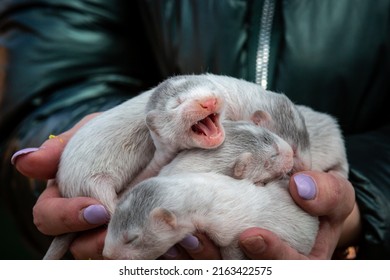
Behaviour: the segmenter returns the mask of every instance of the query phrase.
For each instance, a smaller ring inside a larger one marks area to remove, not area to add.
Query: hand
[[[57,235],[70,232],[82,232],[74,241],[71,246],[70,251],[76,259],[100,259],[105,237],[105,229],[99,226],[107,223],[109,219],[107,212],[101,204],[97,200],[88,197],[66,198],[61,197],[57,186],[54,180],[49,180],[47,186],[38,199],[33,209],[34,222],[37,227],[43,234],[52,235]],[[98,114],[98,113],[87,116],[83,119],[71,129],[55,137],[44,142],[40,148],[30,148],[19,151],[13,156],[12,161],[18,171],[28,177],[45,180],[54,178],[58,168],[59,159],[66,144],[75,132],[83,125]]]
[[[248,229],[241,234],[240,239],[240,245],[248,257],[252,259],[330,259],[334,251],[337,246],[342,247],[350,245],[357,240],[360,232],[360,220],[359,211],[355,201],[354,190],[350,182],[336,173],[331,172],[327,173],[311,171],[295,174],[290,181],[290,192],[295,202],[311,215],[318,216],[320,220],[320,229],[314,247],[308,257],[299,253],[281,240],[273,233],[263,229],[255,228]]]

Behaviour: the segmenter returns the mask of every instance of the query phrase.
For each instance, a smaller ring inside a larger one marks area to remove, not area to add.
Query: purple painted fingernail
[[[11,158],[11,163],[14,165],[16,162],[16,160],[19,156],[34,152],[39,150],[39,148],[27,148],[20,150],[13,154]]]
[[[103,224],[108,222],[110,217],[107,211],[104,206],[100,205],[91,205],[86,208],[85,208],[83,212],[83,216],[86,221],[91,224]]]
[[[178,256],[179,252],[177,249],[178,248],[172,247],[163,255],[165,258],[172,259],[176,258]]]
[[[309,176],[304,174],[299,174],[293,177],[296,184],[298,193],[300,197],[306,200],[310,200],[315,198],[317,189],[316,184],[312,177]]]
[[[186,249],[190,250],[194,250],[198,248],[199,246],[199,242],[198,238],[192,235],[187,235],[180,243],[180,245],[184,247]]]

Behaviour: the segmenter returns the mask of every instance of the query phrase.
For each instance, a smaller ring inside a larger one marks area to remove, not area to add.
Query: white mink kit
[[[213,172],[223,174],[238,179],[246,179],[258,185],[263,185],[269,181],[286,177],[293,167],[294,162],[292,149],[287,142],[267,129],[256,125],[252,122],[244,121],[230,121],[224,120],[222,124],[225,130],[225,140],[221,145],[213,149],[200,149],[198,148],[181,151],[170,163],[163,167],[158,176],[163,176],[186,172]],[[255,112],[254,117],[256,116],[257,112]]]
[[[306,255],[310,252],[315,240],[318,227],[318,219],[309,215],[294,203],[287,189],[288,180],[278,180],[270,182],[267,187],[259,187],[246,180],[237,180],[225,175],[213,173],[180,173],[170,176],[155,177],[144,181],[125,193],[118,205],[108,227],[103,254],[106,259],[156,259],[167,251],[170,247],[179,242],[186,236],[199,229],[206,233],[220,249],[223,259],[246,259],[238,245],[238,237],[242,230],[252,227],[261,227],[272,231],[298,251]]]

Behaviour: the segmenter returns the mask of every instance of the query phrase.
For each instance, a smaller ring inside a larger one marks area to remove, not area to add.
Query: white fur
[[[169,99],[160,112],[167,111],[170,120],[177,125],[164,126],[160,131],[168,132],[166,136],[152,139],[145,121],[147,104],[154,93],[161,85],[103,113],[89,122],[78,131],[71,139],[64,150],[56,179],[59,185],[61,193],[64,197],[91,196],[101,201],[111,214],[114,210],[117,197],[149,163],[153,172],[141,175],[143,179],[157,174],[162,165],[150,161],[154,158],[159,162],[168,163],[174,153],[181,149],[195,147],[186,145],[190,140],[187,131],[182,131],[177,127],[184,127],[180,122],[183,118],[182,114],[187,110],[180,110],[175,117],[169,111],[175,109],[178,104],[173,98]],[[279,97],[286,101],[287,99],[279,94],[265,91],[258,85],[229,77],[207,74],[203,75],[183,76],[170,78],[166,82],[173,81],[174,86],[180,86],[185,82],[194,80],[192,87],[185,88],[185,92],[175,95],[184,100],[190,100],[192,92],[197,99],[210,95],[221,98],[226,106],[224,113],[226,118],[232,120],[249,120],[255,111],[260,110],[266,111],[270,108],[277,113],[282,114],[278,108]],[[287,129],[280,129],[283,135],[278,134],[293,147],[300,144],[291,142],[300,140],[293,126],[299,121],[294,119]],[[310,164],[310,154],[305,151],[300,153],[305,163]],[[295,106],[287,100],[286,105],[295,115]],[[159,147],[157,154],[153,157],[155,150],[153,139]],[[168,123],[166,118],[161,118],[160,124]],[[152,107],[147,109],[153,112],[156,108]],[[299,124],[295,126],[300,129],[303,124]],[[172,135],[183,135],[180,137],[172,137]],[[309,146],[301,149],[308,150]],[[163,141],[168,137],[169,141]],[[204,87],[203,83],[209,85]],[[287,134],[291,134],[289,139]]]
[[[145,124],[145,105],[150,95],[149,91],[109,110],[101,114],[84,125],[70,140],[67,144],[62,155],[56,179],[62,196],[67,197],[87,196],[95,198],[102,202],[109,212],[113,212],[116,204],[117,196],[123,189],[152,159],[155,149],[148,129]]]
[[[193,149],[181,151],[170,163],[163,167],[158,176],[162,176],[191,171],[192,172],[214,172],[227,175],[237,179],[247,179],[256,184],[261,185],[272,180],[285,176],[292,170],[293,164],[293,152],[290,146],[282,139],[275,134],[264,128],[255,125],[254,123],[245,121],[229,121],[225,120],[222,124],[225,130],[225,141],[218,147],[214,149]]]
[[[242,230],[251,227],[261,227],[272,231],[301,253],[308,254],[311,250],[315,240],[318,228],[318,219],[309,215],[294,203],[287,189],[288,180],[275,181],[271,182],[265,187],[258,187],[246,180],[237,180],[227,176],[213,173],[183,173],[175,175],[155,177],[142,182],[123,196],[109,224],[103,252],[104,257],[112,259],[155,259],[164,253],[172,246],[180,241],[187,235],[193,233],[198,229],[206,233],[221,249],[222,259],[241,259],[245,258],[238,246],[238,237]]]
[[[103,113],[89,122],[78,131],[71,139],[64,150],[56,179],[59,185],[61,194],[65,197],[88,196],[98,198],[111,214],[114,211],[118,194],[120,194],[131,184],[157,174],[163,164],[168,163],[172,154],[180,149],[179,143],[185,143],[182,138],[174,138],[169,130],[172,126],[162,126],[164,131],[168,131],[167,137],[170,141],[163,141],[165,136],[159,138],[152,129],[153,139],[145,122],[147,109],[151,111],[157,108],[147,108],[150,99],[157,87]],[[265,125],[286,141],[295,150],[298,164],[306,169],[311,165],[310,148],[305,129],[305,122],[296,108],[285,96],[267,91],[255,84],[229,77],[207,74],[200,75],[174,77],[165,82],[173,82],[174,87],[181,87],[185,83],[192,80],[194,84],[193,88],[187,86],[185,93],[189,93],[193,90],[201,96],[206,91],[219,98],[224,102],[224,111],[221,116],[231,120],[249,120],[255,110],[263,110],[270,113],[273,122]],[[183,101],[179,99],[169,99],[165,105],[168,112]],[[50,248],[45,258],[60,258],[61,254]],[[173,127],[180,127],[182,117],[179,113],[173,121],[178,124]],[[58,237],[54,241],[69,245],[69,242],[63,242]],[[278,116],[282,117],[289,112],[291,116],[280,120]],[[166,117],[159,120],[164,124]],[[154,143],[159,147],[156,153]],[[312,151],[322,150],[320,146]],[[172,114],[168,114],[171,121]],[[180,133],[181,129],[174,129]],[[187,135],[185,130],[183,136]],[[313,153],[322,156],[320,153]]]
[[[293,102],[287,98],[284,94],[265,90],[257,84],[240,79],[219,75],[207,74],[206,77],[224,89],[221,93],[225,93],[224,97],[226,103],[225,114],[225,118],[229,120],[249,120],[255,111],[260,110],[264,111],[270,114],[273,122],[269,124],[262,124],[268,128],[286,141],[293,149],[295,153],[295,171],[309,170],[311,167],[311,158],[310,151],[309,136],[306,128],[305,121]]]
[[[99,115],[80,128],[67,144],[62,154],[56,178],[62,197],[69,197],[88,196],[99,200],[106,208],[111,215],[114,211],[117,200],[117,196],[153,158],[155,148],[148,129],[145,124],[145,105],[150,96],[151,90]],[[75,236],[75,234],[71,233],[55,236],[43,259],[59,259],[63,257]]]
[[[348,164],[345,147],[343,136],[336,119],[329,114],[318,112],[306,106],[299,105],[297,107],[304,117],[309,134],[310,140],[310,150],[312,157],[312,170],[321,171],[335,171],[345,178],[348,179]]]

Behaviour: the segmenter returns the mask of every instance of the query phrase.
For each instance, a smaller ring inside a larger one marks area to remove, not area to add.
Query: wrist
[[[360,237],[361,229],[361,222],[359,209],[356,203],[355,204],[353,210],[344,222],[342,226],[342,231],[335,251],[332,258],[335,259],[355,259],[357,254],[358,246],[358,241]]]

